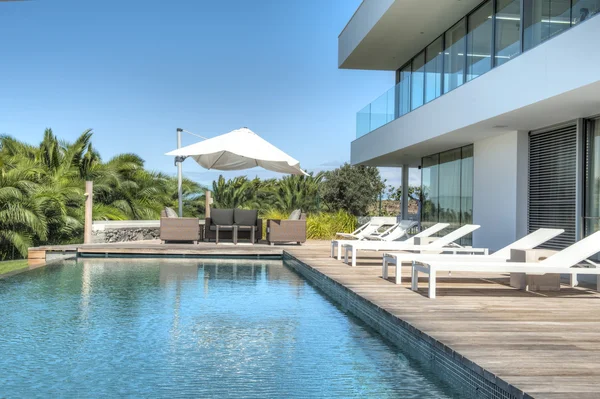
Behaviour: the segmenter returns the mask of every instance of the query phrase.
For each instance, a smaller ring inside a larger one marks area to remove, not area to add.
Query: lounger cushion
[[[245,226],[256,226],[257,224],[258,214],[258,210],[249,210],[235,209],[234,214],[234,223],[238,225]]]
[[[173,209],[169,207],[165,207],[165,209],[164,209],[166,217],[171,218],[177,218],[178,216],[178,215]]]
[[[229,226],[234,224],[234,209],[211,209],[211,224],[216,225]]]
[[[300,220],[301,218],[301,209],[295,209],[290,215],[288,220]]]

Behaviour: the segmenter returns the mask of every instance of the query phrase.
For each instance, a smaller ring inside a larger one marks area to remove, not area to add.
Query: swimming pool
[[[62,263],[16,275],[0,281],[0,398],[45,397],[209,397],[232,398],[445,398],[458,397],[449,388],[412,362],[361,322],[343,312],[301,277],[278,261],[216,260],[81,259]]]

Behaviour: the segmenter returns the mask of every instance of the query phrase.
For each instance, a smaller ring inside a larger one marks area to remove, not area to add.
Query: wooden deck
[[[571,288],[564,284],[559,292],[531,293],[510,288],[508,275],[478,274],[476,278],[459,273],[447,278],[438,278],[437,299],[428,299],[426,277],[420,280],[420,292],[410,291],[410,268],[406,267],[402,269],[403,286],[381,279],[381,254],[364,252],[355,269],[330,257],[326,244],[285,249],[293,256],[430,336],[512,385],[536,398],[600,398],[600,293],[583,287]]]
[[[495,274],[471,276],[455,273],[449,278],[438,277],[437,300],[426,298],[426,278],[421,281],[421,289],[418,293],[410,290],[410,269],[402,269],[404,284],[400,286],[381,278],[381,253],[362,253],[357,267],[353,268],[329,257],[329,242],[310,242],[303,246],[233,245],[200,244],[196,245],[164,245],[153,243],[112,244],[39,248],[40,251],[84,251],[88,253],[136,254],[223,255],[281,254],[284,250],[307,265],[452,349],[501,379],[536,398],[600,398],[600,294],[588,288],[563,286],[560,292],[531,293],[515,290],[508,285],[508,276]]]

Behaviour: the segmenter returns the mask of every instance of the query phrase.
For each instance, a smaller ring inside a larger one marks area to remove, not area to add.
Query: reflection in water
[[[442,386],[363,326],[341,312],[297,275],[277,261],[149,260],[88,259],[31,271],[0,281],[0,376],[0,397],[124,397],[231,397],[236,398],[299,397],[422,398],[449,397]]]

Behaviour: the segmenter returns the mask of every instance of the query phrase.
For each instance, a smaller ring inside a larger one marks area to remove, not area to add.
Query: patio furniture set
[[[172,209],[167,208],[161,213],[160,228],[160,239],[165,243],[169,242],[174,243],[191,242],[195,244],[202,241],[207,242],[214,241],[217,245],[223,241],[230,241],[236,246],[240,240],[245,240],[252,244],[259,243],[263,236],[263,220],[259,218],[257,210],[230,209],[211,209],[211,215],[205,219],[203,226],[198,218],[179,218]],[[306,242],[306,216],[299,210],[293,212],[288,220],[267,220],[266,239],[270,245],[282,243],[295,243],[300,244]]]
[[[572,287],[576,285],[578,275],[597,275],[597,289],[600,289],[600,268],[589,258],[600,252],[600,232],[595,233],[560,251],[554,251],[536,248],[563,233],[563,229],[539,229],[491,254],[487,248],[478,248],[466,247],[456,244],[461,239],[481,227],[477,225],[465,225],[440,237],[432,237],[448,228],[449,224],[439,223],[411,237],[401,240],[412,225],[410,221],[402,221],[380,234],[381,226],[375,222],[375,226],[367,225],[350,234],[338,234],[345,238],[331,241],[331,256],[341,260],[344,252],[344,262],[356,266],[361,251],[382,251],[382,278],[387,279],[390,265],[396,265],[396,284],[402,283],[399,265],[406,264],[411,265],[411,288],[416,291],[418,286],[419,273],[428,275],[428,296],[432,299],[436,297],[436,279],[439,272],[448,272],[483,273],[487,272],[510,273],[512,287],[524,289],[540,288],[551,289],[560,289],[560,274],[570,275]]]

